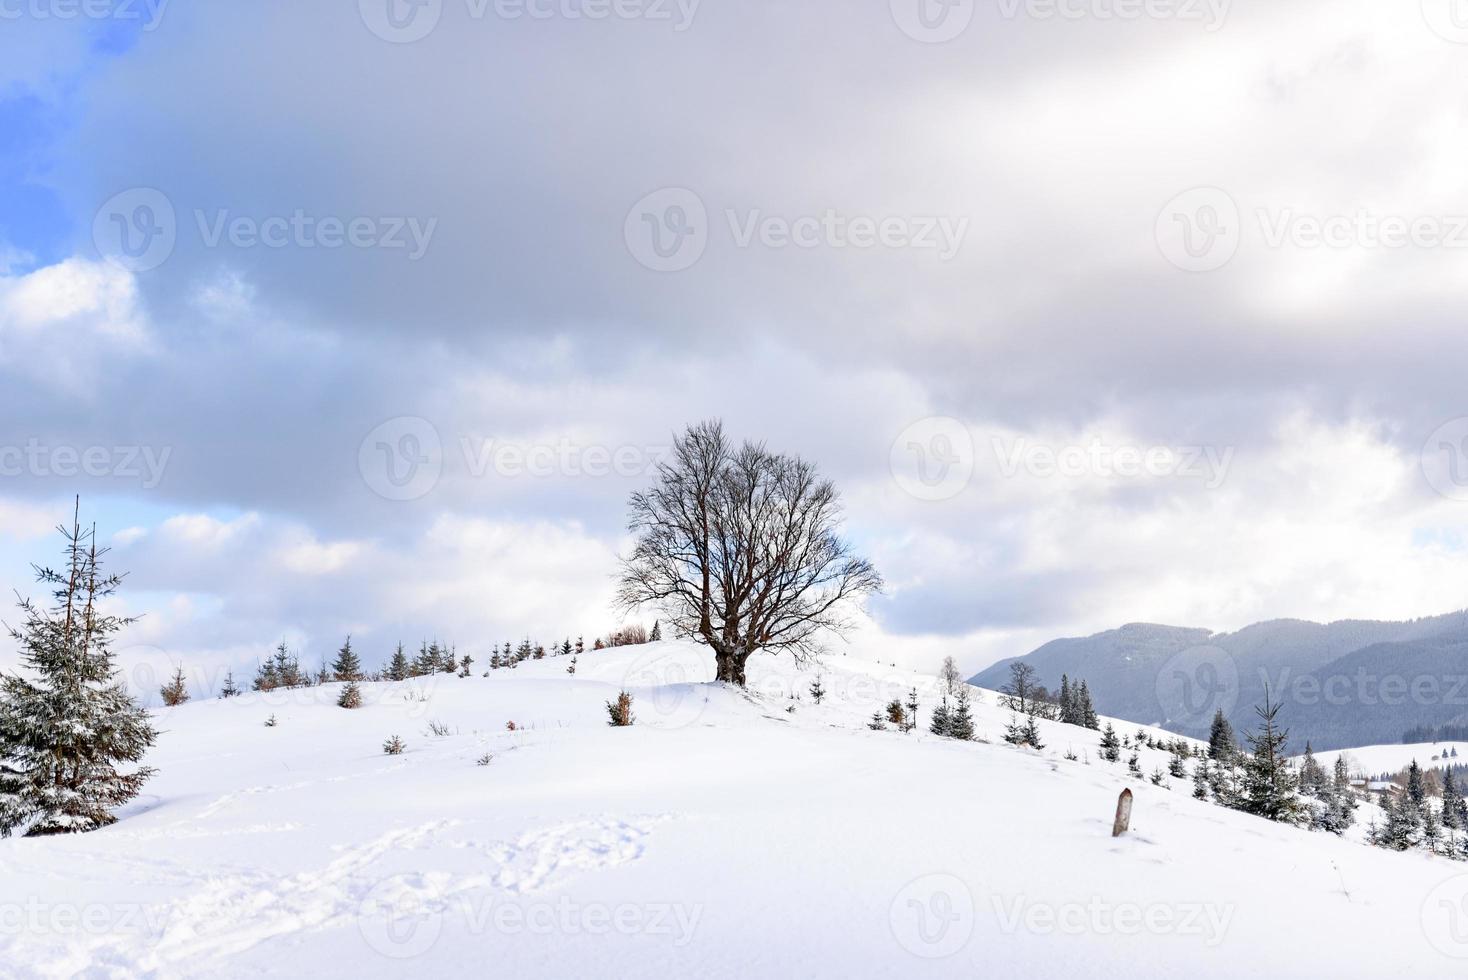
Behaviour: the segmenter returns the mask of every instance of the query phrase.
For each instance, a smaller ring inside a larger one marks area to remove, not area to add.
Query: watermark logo
[[[584,444],[564,437],[553,443],[520,443],[494,439],[475,439],[468,436],[460,436],[460,447],[470,476],[477,479],[492,474],[505,478],[548,478],[558,476],[581,478],[632,478],[649,476],[672,455],[670,446]]]
[[[1175,654],[1163,664],[1156,677],[1155,688],[1156,699],[1166,721],[1171,724],[1195,727],[1207,725],[1219,709],[1227,716],[1238,701],[1240,686],[1237,664],[1228,652],[1215,645],[1197,645]]]
[[[999,0],[998,5],[1001,16],[1010,21],[1021,17],[1043,21],[1077,21],[1081,20],[1112,21],[1136,21],[1147,20],[1203,23],[1205,32],[1212,33],[1224,26],[1230,0]]]
[[[390,959],[407,960],[429,953],[444,931],[444,920],[452,913],[458,931],[473,937],[530,935],[548,938],[578,936],[645,936],[679,949],[692,943],[703,913],[703,905],[663,902],[609,904],[600,902],[581,903],[564,894],[553,900],[518,902],[494,897],[434,896],[430,882],[420,875],[402,874],[378,882],[359,903],[357,919],[360,934],[372,949]]]
[[[441,476],[443,465],[443,450],[438,431],[427,419],[405,416],[390,419],[373,429],[363,440],[359,448],[358,464],[360,473],[369,488],[383,498],[395,501],[409,501],[422,498],[435,488]]]
[[[287,214],[259,216],[238,214],[225,207],[208,212],[196,208],[192,213],[194,226],[203,247],[213,249],[228,246],[238,249],[266,248],[275,249],[293,248],[303,250],[372,249],[403,252],[409,261],[419,261],[428,251],[439,219],[413,216],[313,214],[300,207]],[[162,265],[173,254],[181,231],[174,206],[166,195],[154,188],[133,188],[113,196],[99,208],[94,218],[93,237],[100,256],[132,272],[148,271]]]
[[[915,421],[904,429],[892,443],[889,461],[891,472],[896,482],[906,493],[920,500],[937,501],[950,499],[964,490],[972,479],[975,462],[975,446],[970,431],[961,421],[950,417],[930,417]]]
[[[993,436],[991,444],[1001,475],[1010,480],[1024,473],[1039,479],[1097,477],[1119,479],[1160,478],[1197,479],[1209,490],[1218,489],[1225,481],[1234,456],[1234,448],[1207,445],[1179,446],[1110,444],[1100,438],[1093,438],[1088,445],[1071,444],[1058,446],[1033,442],[1023,437],[1010,440]]]
[[[100,255],[110,262],[132,272],[145,272],[161,266],[172,253],[177,241],[177,221],[174,207],[166,195],[154,188],[140,187],[122,191],[107,200],[97,211],[93,225],[93,241]]]
[[[80,477],[134,481],[144,490],[153,490],[161,484],[172,453],[172,447],[134,446],[82,446],[44,443],[35,437],[19,445],[0,445],[0,478],[34,477],[39,479],[56,478],[71,480]]]
[[[807,250],[823,248],[835,250],[854,249],[935,250],[940,261],[948,262],[960,252],[970,224],[968,217],[929,215],[882,215],[849,214],[829,207],[817,213],[789,216],[770,214],[757,208],[744,210],[726,209],[725,215],[735,247],[745,249],[755,245],[772,250],[795,248]]]
[[[1292,208],[1259,208],[1256,213],[1264,243],[1269,248],[1293,247],[1299,249],[1399,249],[1406,248],[1431,249],[1468,249],[1468,215],[1410,215],[1380,214],[1361,208],[1350,214],[1332,214],[1320,215],[1298,212]]]
[[[1458,44],[1468,44],[1468,0],[1421,0],[1422,14],[1430,29],[1440,37],[1450,42]]]
[[[384,41],[397,44],[413,43],[424,38],[434,30],[442,14],[442,0],[358,0],[359,10],[363,22],[372,33]]]
[[[711,670],[696,668],[675,656],[653,649],[642,654],[627,668],[622,681],[622,687],[629,690],[637,689],[639,693],[633,707],[639,721],[661,728],[676,729],[694,724],[702,715],[707,705],[708,693],[705,685],[713,679]],[[589,668],[590,662],[584,661],[583,670]]]
[[[358,215],[347,218],[310,213],[298,207],[289,215],[271,215],[263,218],[234,214],[228,209],[216,209],[212,214],[196,208],[193,215],[200,238],[206,248],[217,248],[224,242],[237,249],[263,247],[272,249],[335,250],[345,247],[405,252],[408,261],[417,261],[427,253],[438,222],[437,218],[421,219],[415,216],[376,216]]]
[[[944,43],[958,37],[969,27],[975,12],[975,0],[890,0],[890,10],[894,22],[904,34],[916,41],[928,44]]]
[[[383,956],[393,959],[411,959],[427,953],[437,942],[443,930],[443,911],[437,904],[428,902],[417,883],[418,876],[403,874],[382,880],[370,889],[359,905],[357,919],[359,932],[370,948]]]
[[[759,208],[727,208],[722,211],[729,244],[738,249],[867,251],[880,249],[935,252],[939,260],[947,263],[959,253],[971,224],[968,217],[947,215],[861,214],[830,207],[797,214],[773,214]],[[665,188],[644,196],[630,209],[624,221],[624,237],[629,253],[644,267],[660,272],[676,272],[689,268],[703,256],[714,230],[704,200],[687,188]]]
[[[1441,424],[1428,438],[1420,451],[1420,466],[1428,483],[1438,494],[1453,500],[1468,501],[1468,417],[1459,417]]]
[[[1421,920],[1424,934],[1433,948],[1445,956],[1456,959],[1468,959],[1468,875],[1460,874],[1444,881],[1429,892],[1421,910]]]
[[[1096,896],[1085,902],[1031,902],[1021,895],[1008,900],[995,894],[991,899],[999,929],[1006,934],[1026,933],[1040,936],[1175,935],[1201,938],[1206,947],[1216,947],[1223,942],[1236,909],[1235,905],[1191,902],[1142,904],[1129,902],[1113,903]]]
[[[674,33],[682,33],[692,26],[701,0],[463,0],[464,15],[471,21],[480,22],[491,16],[502,21],[569,22],[619,20],[671,24]],[[390,43],[405,44],[422,40],[437,28],[443,14],[443,0],[358,0],[361,20],[374,35]]]
[[[0,936],[62,937],[68,942],[75,942],[81,936],[94,938],[127,936],[157,938],[163,936],[170,923],[173,911],[170,906],[132,903],[72,902],[50,903],[32,897],[21,900],[8,898],[0,902]]]
[[[889,909],[889,922],[894,937],[902,948],[913,955],[926,959],[940,959],[954,955],[967,945],[975,928],[975,906],[971,891],[963,880],[952,874],[936,873],[914,879],[896,894]]]
[[[97,21],[142,22],[141,31],[151,33],[161,22],[169,0],[0,0],[0,20],[18,20],[22,19],[70,21],[81,19]]]
[[[1157,245],[1164,257],[1177,268],[1192,272],[1212,271],[1222,267],[1233,258],[1240,244],[1242,228],[1238,205],[1227,192],[1215,187],[1197,187],[1178,194],[1163,207],[1156,220],[1154,233]]]
[[[709,223],[706,208],[701,198],[691,190],[676,187],[657,190],[643,197],[629,210],[624,223],[624,239],[629,250],[637,261],[648,269],[659,272],[678,272],[689,268],[701,258],[708,244]]]
[[[175,662],[166,650],[149,644],[133,644],[114,651],[114,661],[128,691],[146,705],[158,704],[160,688],[164,682],[164,676],[160,673],[159,666]]]

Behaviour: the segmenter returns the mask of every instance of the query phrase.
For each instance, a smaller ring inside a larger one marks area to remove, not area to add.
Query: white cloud
[[[104,262],[75,257],[18,276],[0,275],[0,376],[11,371],[70,393],[79,393],[93,386],[105,360],[147,353],[151,344],[136,282],[132,274]]]
[[[32,542],[49,536],[55,527],[65,521],[71,514],[70,505],[59,502],[48,504],[36,504],[23,501],[0,498],[0,543]]]

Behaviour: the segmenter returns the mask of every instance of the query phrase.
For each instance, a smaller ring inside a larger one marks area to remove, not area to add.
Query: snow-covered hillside
[[[975,709],[983,745],[866,728],[872,713],[916,683],[929,716],[937,680],[839,657],[801,673],[785,658],[755,658],[749,693],[704,684],[713,662],[691,644],[661,643],[582,655],[575,677],[555,658],[480,677],[365,685],[367,706],[352,712],[335,707],[336,687],[195,703],[156,712],[164,734],[149,760],[160,772],[116,826],[86,836],[0,841],[0,973],[7,977],[468,976],[950,977],[1233,977],[1252,969],[1280,977],[1449,976],[1468,953],[1465,865],[1288,828],[1191,799],[1185,779],[1158,788],[1098,759],[1095,732],[1042,721],[1042,753],[1000,742],[1006,715],[987,692]],[[625,684],[635,696],[636,726],[610,729],[603,703]],[[1109,836],[1118,792],[1128,786],[1137,795],[1130,834]],[[819,707],[804,692],[819,672],[829,694]],[[384,756],[381,743],[395,733],[408,744],[403,756]],[[1167,765],[1165,753],[1144,751],[1144,771]]]

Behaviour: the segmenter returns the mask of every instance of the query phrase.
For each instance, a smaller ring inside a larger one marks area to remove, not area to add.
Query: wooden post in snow
[[[1128,830],[1132,808],[1133,795],[1130,789],[1124,789],[1118,799],[1113,827],[1113,837],[1119,836]]]

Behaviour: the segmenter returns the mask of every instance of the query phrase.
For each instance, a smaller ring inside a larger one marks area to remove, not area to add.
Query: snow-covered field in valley
[[[1192,799],[1189,780],[1167,778],[1160,788],[1098,758],[1096,732],[1042,721],[1043,752],[1002,743],[1006,714],[987,691],[975,708],[981,742],[961,743],[926,734],[938,680],[840,656],[802,672],[786,657],[752,659],[749,693],[710,684],[712,657],[690,644],[667,642],[584,654],[573,677],[562,657],[468,679],[449,676],[364,686],[368,703],[354,712],[334,706],[338,686],[200,702],[154,712],[164,734],[148,760],[160,773],[115,826],[89,835],[0,841],[0,973],[7,977],[643,977],[1186,977],[1455,976],[1468,964],[1468,879],[1463,865],[1417,853],[1400,854],[1269,822]],[[871,713],[918,685],[924,727],[913,733],[868,730]],[[633,728],[609,728],[604,703],[625,685],[635,696]],[[1114,840],[1110,828],[1119,791],[1136,794],[1131,832]],[[381,743],[396,733],[407,745],[402,756],[385,756]],[[829,694],[816,706],[805,691],[819,673]],[[1167,753],[1143,751],[1144,772],[1167,766]]]
[[[1326,768],[1332,766],[1337,757],[1345,755],[1352,773],[1360,772],[1373,776],[1386,772],[1397,772],[1405,768],[1414,760],[1423,768],[1442,768],[1451,763],[1468,763],[1468,742],[1445,741],[1436,743],[1397,744],[1375,745],[1315,753],[1317,761]],[[1448,757],[1456,749],[1457,757]]]

